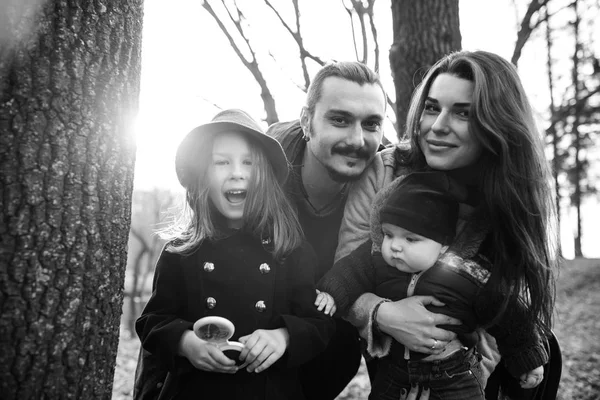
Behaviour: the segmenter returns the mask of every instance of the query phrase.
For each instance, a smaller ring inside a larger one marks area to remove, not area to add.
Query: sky
[[[250,74],[241,64],[227,40],[201,5],[201,0],[145,0],[144,15],[140,108],[136,124],[137,153],[135,179],[135,189],[168,188],[177,191],[181,190],[174,171],[174,159],[177,146],[183,137],[194,127],[210,120],[221,108],[242,108],[259,121],[265,117],[257,85]],[[256,45],[269,47],[277,59],[277,63],[268,57],[262,60],[276,101],[280,121],[297,119],[306,95],[296,86],[302,82],[293,49],[284,30],[263,29],[274,23],[274,17],[261,0],[244,0],[256,3],[256,7],[250,8],[247,16],[250,21],[262,20],[261,25],[249,27],[257,36]],[[459,0],[459,8],[463,49],[492,51],[510,60],[516,38],[518,20],[512,0]],[[348,20],[340,0],[322,0],[318,1],[300,1],[302,17],[305,22],[302,29],[307,49],[325,59],[355,59]],[[525,49],[519,63],[519,70],[526,90],[535,108],[545,110],[548,100],[546,74],[539,72],[545,68],[545,47],[529,45]],[[385,54],[391,45],[392,36],[389,0],[378,0],[376,4],[375,19],[379,33],[381,53]],[[600,247],[590,242],[600,237],[600,228],[590,224],[585,235],[584,254],[590,257],[600,257]],[[381,78],[389,93],[394,92],[386,54],[381,59]],[[567,256],[572,253],[572,233],[571,222],[567,221],[568,228],[562,229],[564,251]],[[275,0],[274,4],[284,12],[284,18],[292,22],[290,0]],[[584,215],[598,214],[599,204],[587,202]],[[386,137],[395,142],[395,133],[389,124],[385,129]],[[557,44],[567,49],[572,46],[566,38]]]

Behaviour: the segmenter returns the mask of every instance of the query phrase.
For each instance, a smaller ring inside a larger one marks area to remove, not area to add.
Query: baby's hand
[[[193,331],[186,331],[182,336],[179,345],[179,354],[187,358],[194,367],[203,371],[227,373],[233,374],[237,372],[238,368],[233,360],[224,355],[223,352],[214,345],[203,340],[197,337]]]
[[[544,367],[540,366],[529,372],[522,374],[520,378],[520,386],[525,389],[530,389],[538,386],[541,382],[543,378],[544,372]]]
[[[238,368],[246,368],[248,372],[261,372],[267,369],[283,355],[289,344],[289,334],[286,328],[278,328],[280,329],[268,330],[258,329],[251,334],[239,338],[239,341],[245,345],[238,358],[244,363]]]
[[[314,304],[317,306],[318,310],[330,315],[333,316],[337,309],[335,303],[335,301],[332,296],[325,292],[320,292],[322,291],[317,290],[317,296]]]

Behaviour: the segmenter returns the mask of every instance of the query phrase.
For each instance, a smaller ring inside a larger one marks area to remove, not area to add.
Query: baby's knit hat
[[[407,175],[393,192],[389,195],[382,208],[380,214],[381,223],[389,223],[395,225],[444,245],[450,244],[454,238],[458,218],[459,202],[466,200],[466,188],[442,172],[434,171],[427,172],[415,172]]]

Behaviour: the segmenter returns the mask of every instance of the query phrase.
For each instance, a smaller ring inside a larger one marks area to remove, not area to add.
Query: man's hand
[[[194,367],[203,371],[227,373],[233,374],[237,372],[238,368],[233,360],[224,355],[216,346],[199,338],[191,330],[185,332],[180,339],[179,348],[179,354],[187,358]]]
[[[389,335],[412,351],[428,354],[438,354],[442,353],[446,345],[456,337],[455,333],[437,327],[437,325],[458,325],[462,323],[455,318],[449,317],[442,314],[435,314],[427,310],[425,306],[431,304],[440,307],[445,305],[432,296],[413,296],[394,302],[386,302],[381,304],[376,317],[378,326],[381,331]]]
[[[278,328],[280,329],[268,330],[258,329],[251,334],[239,338],[239,341],[244,344],[244,348],[240,354],[239,359],[244,362],[239,368],[246,368],[248,372],[261,372],[267,369],[283,355],[289,344],[289,334],[286,328]]]
[[[333,316],[337,309],[335,303],[335,301],[332,296],[325,292],[320,292],[322,291],[317,290],[317,296],[314,304],[317,306],[318,310],[323,312],[328,315]]]

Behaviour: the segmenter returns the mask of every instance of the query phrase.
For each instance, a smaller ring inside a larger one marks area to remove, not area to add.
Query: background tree
[[[401,137],[412,93],[429,67],[447,53],[461,49],[461,36],[459,24],[458,0],[423,0],[419,1],[403,0],[396,0],[391,2],[394,41],[390,51],[389,57],[396,95],[396,106],[397,132]]]
[[[3,0],[0,5],[2,39],[0,46],[0,198],[2,217],[0,229],[0,397],[4,399],[75,398],[79,399],[110,398],[118,341],[130,214],[135,148],[131,127],[138,108],[143,0],[112,1],[106,0],[53,0],[40,2]]]

